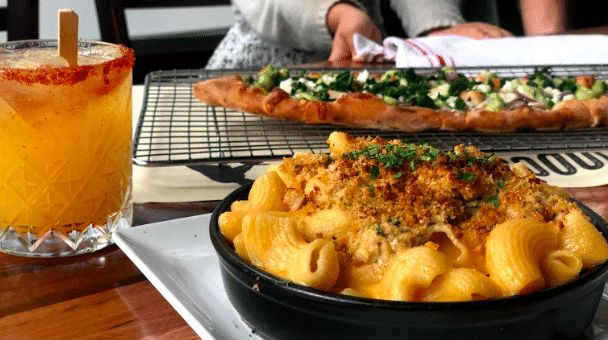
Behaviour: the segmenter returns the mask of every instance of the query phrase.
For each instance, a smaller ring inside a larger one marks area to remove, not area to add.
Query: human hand
[[[434,29],[426,33],[426,35],[458,35],[478,39],[510,37],[514,35],[510,32],[497,26],[482,22],[466,22],[450,27],[443,27]]]
[[[354,34],[358,33],[379,43],[382,38],[380,30],[364,11],[352,5],[344,3],[338,3],[329,10],[327,16],[327,23],[329,31],[334,35],[331,54],[328,59],[330,62],[345,61],[352,60],[356,58],[353,39]]]

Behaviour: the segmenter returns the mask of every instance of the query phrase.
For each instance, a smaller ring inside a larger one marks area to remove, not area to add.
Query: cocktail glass
[[[132,69],[134,61],[133,51],[127,47],[98,42],[78,41],[78,65],[70,67],[57,53],[57,40],[31,40],[0,44],[0,251],[16,255],[39,257],[69,256],[98,250],[112,243],[112,234],[118,230],[130,227],[132,223],[132,167],[131,163],[132,125]]]

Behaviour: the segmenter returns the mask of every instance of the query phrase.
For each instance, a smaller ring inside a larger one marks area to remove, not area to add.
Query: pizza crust
[[[231,75],[229,76],[212,79],[194,84],[193,93],[196,98],[211,105],[217,106],[221,106],[233,109],[241,110],[255,114],[265,114],[260,104],[261,99],[266,98],[267,91],[259,87],[252,87],[243,82],[242,77],[238,75]]]
[[[582,101],[576,100],[568,100],[552,110],[542,110],[527,106],[523,106],[516,109],[495,112],[482,109],[472,110],[466,112],[467,124],[466,129],[487,132],[497,132],[527,130],[564,130],[576,128],[596,126],[590,111]]]
[[[437,111],[431,109],[413,106],[407,106],[389,105],[376,95],[369,93],[350,93],[344,95],[332,102],[327,102],[330,108],[327,119],[329,123],[344,125],[350,125],[365,128],[388,130],[419,131],[438,129],[441,127],[441,120]]]
[[[582,102],[588,109],[592,117],[592,127],[603,125],[605,126],[608,125],[608,96],[603,96],[599,98],[592,100]]]
[[[238,74],[201,81],[193,86],[193,93],[196,98],[209,104],[247,112],[258,115],[313,124],[333,124],[363,128],[412,132],[431,130],[498,132],[525,130],[560,130],[608,125],[608,96],[605,95],[597,99],[582,101],[574,99],[564,101],[551,110],[542,110],[527,106],[495,112],[484,109],[476,109],[465,111],[426,108],[414,106],[404,106],[387,104],[377,95],[370,93],[346,93],[333,101],[322,101],[293,98],[285,91],[277,87],[269,92],[262,88],[246,84]]]

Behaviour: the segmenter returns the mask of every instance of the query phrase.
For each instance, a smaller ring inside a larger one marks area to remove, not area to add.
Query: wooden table
[[[38,259],[17,257],[0,253],[0,339],[43,339],[47,340],[130,339],[200,339],[197,335],[121,250],[115,245],[92,254],[56,259]],[[135,204],[134,209],[134,226],[212,212],[218,201],[203,202]],[[599,187],[570,189],[570,194],[608,220],[608,185]],[[322,63],[313,66],[362,66],[354,64],[341,65]]]
[[[114,245],[92,254],[56,259],[37,259],[17,257],[0,253],[0,339],[81,339],[200,339],[195,333],[118,247]],[[134,224],[138,225],[211,212],[218,201],[169,204],[161,203],[136,204],[134,208]],[[608,220],[608,186],[581,188],[569,190],[571,194]]]
[[[120,249],[115,244],[92,254],[56,259],[41,259],[18,257],[0,253],[0,339],[64,339],[68,340],[103,339],[200,339],[173,308]],[[134,225],[166,220],[212,212],[218,201],[170,204],[135,204],[134,209]]]

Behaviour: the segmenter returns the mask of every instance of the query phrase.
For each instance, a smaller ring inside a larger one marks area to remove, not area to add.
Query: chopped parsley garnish
[[[504,180],[500,179],[496,181],[498,188],[502,188],[504,186],[505,182]]]
[[[488,196],[487,202],[493,205],[494,205],[495,208],[498,208],[500,205],[500,201],[498,199],[497,195],[493,195],[489,197]]]
[[[388,219],[388,222],[394,225],[395,226],[399,226],[401,223],[399,219],[395,217],[392,217]]]
[[[395,154],[391,153],[386,153],[388,154],[380,154],[375,157],[377,159],[382,163],[384,164],[384,168],[388,168],[402,165],[404,162],[403,158],[399,157]]]
[[[410,162],[410,168],[413,172],[415,170],[418,162],[418,160],[414,160]]]
[[[377,155],[382,147],[383,146],[379,145],[376,144],[364,149],[350,152],[345,154],[344,156],[349,158],[352,159],[356,158],[358,155],[369,156],[373,156]]]
[[[486,202],[491,204],[496,208],[498,208],[500,204],[500,202],[498,198],[498,194],[500,190],[500,188],[504,187],[505,183],[505,180],[499,179],[495,181],[497,185],[496,194],[489,196],[486,200]]]
[[[458,170],[458,175],[460,179],[464,182],[466,182],[477,179],[478,177],[478,175],[474,173],[465,172],[459,169]]]
[[[383,166],[383,168],[392,168],[401,166],[409,160],[410,168],[411,170],[415,170],[417,163],[423,161],[432,161],[438,158],[441,154],[441,150],[426,144],[421,145],[409,144],[404,144],[403,146],[388,144],[384,146],[374,144],[364,149],[354,151],[344,154],[344,156],[350,159],[354,159],[359,156],[364,156],[373,158],[379,161]],[[375,171],[372,167],[371,172],[372,176],[375,176]],[[398,176],[397,178],[401,177],[403,173]]]
[[[417,150],[415,148],[411,147],[403,148],[405,147],[398,147],[396,146],[392,148],[392,152],[396,155],[404,159],[409,160],[415,158],[417,154]]]
[[[493,154],[489,156],[472,156],[464,152],[455,152],[454,156],[450,156],[451,160],[456,160],[458,156],[459,157],[465,157],[467,161],[467,166],[473,166],[475,162],[476,163],[480,163],[483,164],[492,163],[496,162],[496,158],[494,154]]]
[[[441,152],[438,148],[429,147],[428,148],[424,150],[422,154],[419,158],[422,161],[429,161],[437,159],[441,154]]]
[[[370,178],[373,180],[378,178],[380,174],[380,170],[377,166],[373,165],[372,165],[370,169]]]
[[[374,197],[374,188],[371,184],[367,183],[364,183],[363,186],[366,186],[370,192],[370,196],[373,197]]]

